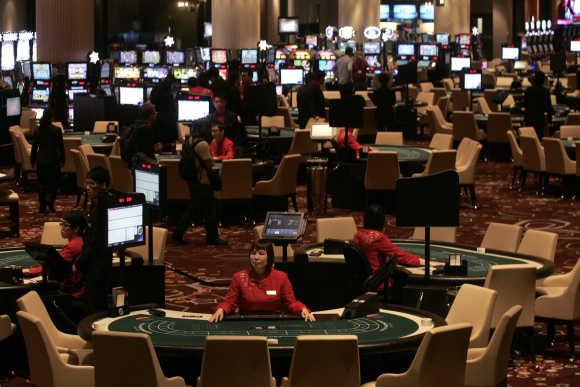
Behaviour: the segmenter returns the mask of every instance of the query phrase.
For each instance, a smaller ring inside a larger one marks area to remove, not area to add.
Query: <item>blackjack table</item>
[[[432,152],[430,149],[422,147],[412,146],[378,145],[368,145],[368,149],[372,151],[379,151],[383,152],[385,151],[396,152],[399,163],[426,163],[429,157]]]

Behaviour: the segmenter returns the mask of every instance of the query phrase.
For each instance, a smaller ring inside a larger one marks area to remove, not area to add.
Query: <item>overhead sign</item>
[[[364,37],[369,40],[373,40],[378,39],[381,35],[381,29],[375,26],[370,26],[364,29],[363,33]]]

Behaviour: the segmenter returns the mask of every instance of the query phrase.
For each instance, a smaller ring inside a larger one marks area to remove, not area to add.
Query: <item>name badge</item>
[[[276,290],[267,290],[266,293],[267,295],[272,296],[276,296],[277,293]]]

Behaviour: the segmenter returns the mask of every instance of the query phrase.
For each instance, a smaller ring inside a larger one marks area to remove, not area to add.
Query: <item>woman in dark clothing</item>
[[[549,120],[554,113],[554,110],[551,102],[550,91],[544,86],[546,79],[545,75],[542,71],[537,71],[531,80],[532,86],[526,90],[524,99],[525,113],[525,119],[526,125],[534,127],[539,139],[543,138],[547,112]]]
[[[57,190],[60,179],[61,166],[65,164],[65,155],[63,139],[61,129],[53,125],[54,116],[51,108],[46,108],[41,119],[39,127],[34,136],[31,152],[31,164],[36,166],[39,185],[39,212],[44,213],[47,209],[52,212],[55,212],[54,205]]]
[[[380,131],[388,130],[392,125],[394,118],[394,112],[393,107],[396,102],[396,97],[394,92],[390,87],[390,82],[391,78],[389,73],[384,73],[379,75],[378,79],[380,84],[379,88],[370,95],[370,99],[376,105],[376,113],[377,129]]]
[[[52,90],[50,96],[49,105],[53,111],[53,121],[60,122],[62,123],[64,129],[69,129],[68,114],[68,98],[66,92],[65,76],[62,74],[57,74],[53,79],[53,83]]]

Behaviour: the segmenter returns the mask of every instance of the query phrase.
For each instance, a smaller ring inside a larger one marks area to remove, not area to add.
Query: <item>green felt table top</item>
[[[16,266],[21,267],[26,269],[29,268],[39,266],[39,263],[30,256],[26,251],[22,250],[9,250],[5,251],[0,251],[0,267],[5,268],[11,266]],[[0,287],[13,286],[13,284],[8,283],[4,282],[0,282]]]
[[[576,142],[580,142],[580,138],[575,138],[571,141],[567,139],[562,139],[562,142],[566,148],[575,148],[576,146]]]
[[[92,146],[111,147],[113,146],[113,142],[107,143],[103,142],[103,138],[106,134],[92,134],[86,135],[82,132],[77,132],[73,133],[68,133],[63,137],[78,137],[82,139],[83,144],[88,144]]]
[[[397,158],[399,162],[426,162],[431,154],[430,150],[425,148],[408,146],[381,145],[372,145],[368,146],[378,151],[392,151],[397,153]]]
[[[395,314],[387,313],[381,313],[374,316],[344,320],[322,320],[314,322],[307,322],[300,320],[227,321],[211,324],[204,320],[196,320],[181,318],[157,317],[146,314],[132,315],[117,319],[107,326],[112,331],[145,333],[150,335],[154,345],[171,346],[203,347],[207,335],[242,335],[263,336],[278,340],[277,345],[282,346],[292,346],[296,341],[296,336],[303,335],[354,334],[358,336],[359,344],[370,344],[399,339],[405,336],[411,335],[419,329],[419,324],[410,318]]]
[[[264,136],[270,138],[293,138],[294,136],[294,132],[292,129],[286,128],[282,128],[279,135],[272,136],[268,136],[268,128],[262,128],[262,136]],[[258,126],[248,125],[246,127],[247,134],[257,136],[258,134]]]

